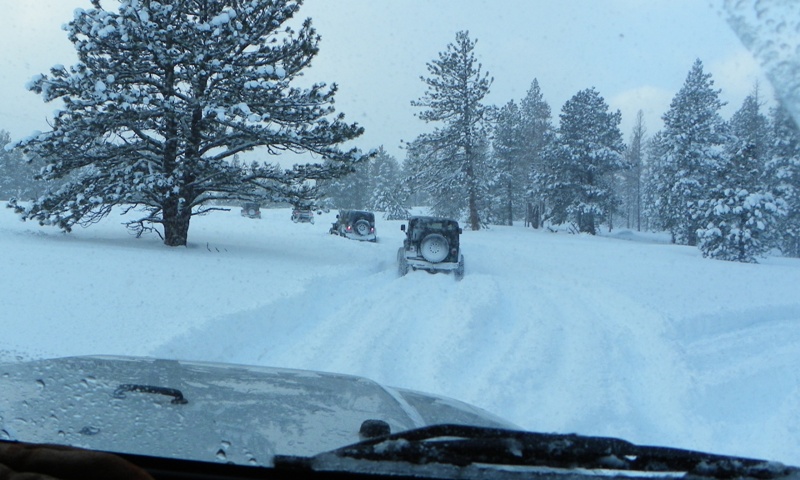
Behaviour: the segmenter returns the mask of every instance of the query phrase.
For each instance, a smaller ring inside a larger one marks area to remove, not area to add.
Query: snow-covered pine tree
[[[497,171],[492,197],[496,200],[493,210],[500,223],[504,225],[513,225],[513,219],[521,217],[524,213],[527,185],[528,167],[524,161],[520,110],[514,101],[510,101],[499,110],[496,120],[492,145],[493,149],[494,165]]]
[[[145,214],[127,225],[139,232],[161,225],[166,246],[186,245],[191,216],[215,209],[208,202],[231,200],[313,201],[315,180],[334,178],[350,171],[362,156],[357,150],[343,151],[337,145],[361,135],[363,129],[334,114],[333,102],[336,87],[319,83],[303,89],[293,85],[318,51],[319,37],[308,19],[295,32],[288,23],[300,9],[303,0],[221,0],[127,1],[119,2],[118,11],[106,11],[99,0],[92,0],[93,9],[77,10],[67,29],[80,61],[69,69],[59,66],[33,80],[28,87],[48,101],[61,98],[66,106],[52,120],[53,129],[20,142],[27,153],[41,156],[48,163],[45,179],[59,179],[75,172],[78,177],[28,206],[15,205],[23,217],[69,230],[76,224],[87,225],[108,214],[115,205],[142,207]],[[244,169],[232,165],[233,155],[258,148],[270,155],[285,151],[311,152],[323,159],[323,163],[299,165],[289,170],[265,163]]]
[[[355,166],[354,170],[346,175],[329,181],[321,182],[323,194],[330,202],[334,206],[338,208],[351,209],[365,209],[370,202],[371,185],[372,165],[370,161],[364,161]]]
[[[643,201],[643,182],[644,162],[646,143],[646,130],[643,111],[639,110],[631,133],[630,140],[624,152],[624,159],[626,166],[621,172],[621,180],[619,184],[619,195],[622,203],[621,212],[624,216],[627,228],[635,228],[641,232]]]
[[[456,34],[456,42],[447,45],[446,51],[440,52],[438,58],[426,64],[430,77],[420,77],[427,87],[425,95],[417,101],[411,101],[412,106],[426,108],[416,116],[427,122],[433,122],[443,124],[431,133],[420,136],[415,141],[416,145],[424,144],[423,148],[418,148],[415,154],[427,154],[427,167],[438,171],[440,175],[426,175],[437,184],[428,189],[435,201],[433,206],[435,213],[442,214],[453,209],[452,200],[461,200],[466,206],[467,222],[474,231],[481,227],[480,211],[481,191],[487,189],[482,171],[487,160],[485,147],[492,108],[481,104],[493,81],[477,62],[474,52],[476,41],[470,40],[468,32],[461,31]],[[437,205],[445,208],[437,211]]]
[[[12,148],[10,134],[4,130],[0,130],[0,200],[7,200],[19,197],[26,194],[27,186],[33,179],[36,172],[33,166],[25,162],[22,157],[21,152],[16,149]]]
[[[733,116],[730,122],[730,135],[726,151],[715,175],[710,178],[717,184],[708,190],[706,199],[700,201],[698,212],[700,227],[697,232],[698,245],[704,256],[724,260],[754,263],[775,245],[779,221],[785,210],[783,201],[776,199],[764,184],[764,169],[768,144],[767,120],[759,111],[757,91],[745,98],[742,106]]]
[[[540,228],[547,215],[546,211],[545,192],[547,173],[551,169],[546,160],[554,158],[549,153],[554,145],[555,129],[552,123],[551,110],[549,104],[545,101],[537,79],[534,79],[525,97],[520,104],[520,136],[524,158],[523,162],[528,168],[528,183],[526,220],[535,228]]]
[[[670,222],[674,219],[666,213],[668,205],[660,195],[663,185],[668,184],[668,178],[661,177],[669,172],[662,164],[666,157],[661,149],[663,143],[663,131],[659,131],[646,142],[644,149],[646,160],[643,166],[643,183],[642,212],[646,230],[661,230],[673,233],[672,243],[675,243],[674,233],[675,227]]]
[[[800,130],[790,113],[781,105],[772,110],[770,117],[771,137],[773,142],[770,147],[769,160],[766,167],[768,184],[771,192],[786,203],[786,214],[781,220],[778,227],[780,234],[779,246],[783,255],[800,258]]]
[[[660,144],[657,148],[662,156],[658,161],[659,170],[656,174],[659,182],[656,186],[661,223],[668,228],[677,243],[692,245],[697,243],[697,229],[701,226],[697,215],[699,202],[704,199],[709,188],[714,186],[712,177],[719,169],[727,139],[726,126],[719,112],[724,103],[719,99],[719,90],[714,90],[711,75],[704,73],[702,62],[698,59],[694,63],[681,89],[671,101],[670,108],[663,116],[665,126],[658,138]]]
[[[402,163],[401,180],[403,187],[408,192],[408,202],[409,206],[417,206],[430,205],[432,202],[432,198],[428,192],[428,186],[431,182],[428,176],[429,167],[427,159],[430,152],[417,140],[407,143],[406,150],[406,157]]]
[[[401,180],[401,169],[397,160],[381,148],[373,161],[375,165],[375,174],[370,203],[370,209],[384,213],[384,218],[391,220],[402,220],[407,219],[410,213],[409,206],[409,199],[410,193],[407,187]]]
[[[610,112],[607,104],[595,89],[591,88],[579,92],[566,102],[561,113],[557,140],[556,163],[551,171],[546,188],[548,205],[552,207],[552,218],[555,223],[573,222],[580,232],[595,234],[599,225],[615,206],[617,202],[611,183],[613,175],[624,166],[622,155],[624,146],[619,128],[621,117],[620,111]]]

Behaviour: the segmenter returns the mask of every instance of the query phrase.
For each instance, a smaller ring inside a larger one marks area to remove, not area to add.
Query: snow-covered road
[[[155,238],[134,240],[113,217],[92,228],[68,235],[17,222],[9,211],[0,211],[0,249],[6,286],[0,290],[0,359],[87,354],[132,354],[312,369],[363,375],[386,384],[442,394],[476,404],[529,429],[617,436],[641,443],[663,444],[775,459],[800,465],[800,380],[794,371],[800,360],[800,261],[772,257],[759,266],[704,260],[696,249],[659,243],[657,236],[621,231],[602,237],[574,236],[506,226],[462,235],[467,268],[464,280],[456,283],[450,276],[415,272],[398,279],[394,257],[403,237],[398,222],[378,221],[378,244],[351,241],[326,234],[335,212],[318,217],[315,225],[290,223],[287,210],[264,210],[264,220],[245,220],[236,211],[193,219],[188,249],[167,249]]]

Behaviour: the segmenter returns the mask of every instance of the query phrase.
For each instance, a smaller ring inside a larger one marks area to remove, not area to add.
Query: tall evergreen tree
[[[781,220],[778,227],[780,235],[779,246],[784,255],[800,258],[800,129],[790,114],[782,104],[771,111],[770,128],[773,142],[770,146],[770,159],[766,166],[768,183],[771,192],[786,203],[786,214]]]
[[[552,207],[552,218],[555,223],[573,222],[580,232],[595,234],[600,223],[614,207],[617,201],[611,183],[613,175],[624,166],[622,156],[624,147],[619,126],[622,117],[619,111],[610,112],[608,106],[596,90],[592,88],[580,91],[565,103],[561,114],[555,156],[556,167],[549,174],[547,185],[547,201]]]
[[[666,205],[659,196],[663,185],[667,183],[667,179],[660,177],[668,171],[663,167],[662,163],[666,157],[660,149],[663,144],[663,131],[659,131],[647,140],[644,148],[645,160],[642,173],[643,180],[642,205],[642,211],[644,230],[649,231],[655,229],[660,229],[671,232],[675,229],[668,223],[670,217],[662,210]]]
[[[401,180],[401,168],[396,159],[381,146],[371,154],[371,158],[358,164],[352,173],[340,178],[324,183],[324,193],[330,206],[345,209],[373,210],[385,213],[388,219],[403,219],[408,217],[408,211],[409,191]]]
[[[702,63],[698,58],[693,65],[682,87],[671,102],[669,111],[662,117],[665,125],[662,134],[658,136],[660,144],[657,148],[662,156],[659,160],[657,199],[662,225],[672,233],[673,241],[683,244],[697,245],[697,230],[700,226],[698,215],[699,202],[703,200],[709,188],[714,186],[714,177],[723,161],[724,149],[727,140],[726,125],[718,112],[724,104],[719,98],[719,90],[715,90],[710,74],[704,73]]]
[[[497,201],[494,209],[502,224],[513,225],[513,220],[520,217],[524,212],[529,168],[524,161],[520,111],[515,102],[509,101],[498,113],[494,132],[493,143],[494,165],[497,171],[495,182],[494,197]]]
[[[526,218],[535,229],[541,227],[546,214],[545,189],[550,167],[547,163],[547,159],[554,158],[549,153],[554,144],[555,133],[549,104],[545,101],[537,79],[534,79],[525,97],[520,103],[520,122],[523,162],[528,168],[527,214],[531,218]]]
[[[433,214],[457,219],[461,217],[468,208],[468,196],[464,194],[465,175],[458,162],[461,158],[456,146],[449,144],[431,142],[429,137],[422,135],[409,144],[406,171],[412,174],[410,183],[415,185],[423,192],[423,196],[427,198],[429,206]]]
[[[470,39],[467,31],[461,31],[456,34],[456,42],[448,45],[445,52],[440,52],[438,58],[426,64],[430,76],[420,78],[428,86],[425,95],[417,101],[411,101],[412,106],[426,108],[417,116],[425,121],[440,124],[432,133],[421,136],[414,142],[425,146],[416,150],[416,154],[428,153],[429,167],[439,171],[440,175],[432,177],[437,183],[430,191],[432,196],[439,197],[433,206],[435,211],[442,214],[452,209],[452,203],[445,209],[437,210],[437,205],[444,206],[446,200],[462,200],[466,207],[468,223],[473,230],[481,228],[480,209],[480,194],[487,188],[481,173],[487,160],[485,147],[492,109],[482,103],[493,81],[476,60],[474,51],[476,42]]]
[[[335,177],[349,172],[362,156],[355,150],[344,152],[337,146],[362,134],[360,126],[345,123],[341,113],[332,118],[336,85],[315,84],[306,89],[292,86],[318,52],[319,37],[307,19],[297,32],[286,26],[302,6],[302,0],[224,0],[120,1],[118,11],[106,11],[99,0],[92,0],[93,8],[77,12],[67,31],[80,60],[73,68],[53,67],[49,76],[41,75],[29,87],[46,101],[62,99],[66,107],[55,115],[52,130],[22,142],[22,148],[48,162],[45,179],[59,179],[76,172],[77,178],[29,206],[15,205],[24,218],[58,226],[68,232],[74,224],[89,224],[108,214],[115,205],[134,205],[144,208],[144,216],[127,224],[139,232],[161,225],[166,246],[186,245],[191,217],[214,209],[208,202],[227,200],[262,200],[312,202],[316,192],[311,181]],[[285,151],[314,153],[326,161],[321,164],[300,165],[288,170],[267,163],[237,169],[231,162],[234,155],[260,147],[270,155]]]
[[[779,220],[785,210],[783,202],[776,199],[766,188],[763,175],[768,143],[767,120],[759,111],[757,91],[745,99],[742,106],[731,119],[729,143],[718,169],[707,192],[707,198],[699,203],[698,217],[700,224],[698,231],[699,247],[704,256],[725,260],[753,263],[771,249],[775,242]]]
[[[626,147],[624,158],[626,166],[621,172],[620,195],[623,204],[622,211],[625,217],[626,228],[635,228],[641,232],[643,201],[643,179],[646,142],[646,131],[643,112],[639,109],[630,137],[630,141]]]

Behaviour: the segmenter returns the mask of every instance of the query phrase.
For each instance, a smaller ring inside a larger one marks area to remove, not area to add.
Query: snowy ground
[[[481,406],[527,429],[618,436],[639,443],[667,445],[774,459],[800,466],[800,260],[770,258],[755,266],[702,259],[698,249],[664,244],[663,236],[619,230],[601,237],[546,233],[520,227],[496,227],[488,231],[465,232],[461,240],[468,270],[463,281],[417,271],[398,279],[394,257],[401,242],[400,222],[378,221],[379,243],[363,243],[326,235],[335,212],[319,216],[315,225],[290,223],[288,210],[263,210],[263,220],[243,219],[237,210],[193,219],[189,248],[167,248],[155,237],[137,239],[129,235],[116,215],[97,225],[65,235],[56,230],[18,221],[10,210],[0,208],[0,361],[84,354],[127,354],[291,367],[362,375],[386,384],[442,394]]]

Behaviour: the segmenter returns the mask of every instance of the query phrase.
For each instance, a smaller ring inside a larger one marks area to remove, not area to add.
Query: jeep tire
[[[409,267],[407,260],[404,253],[405,249],[401,247],[398,251],[397,257],[398,261],[398,272],[399,276],[404,276],[408,273]]]
[[[436,233],[429,233],[424,236],[420,243],[419,247],[420,253],[425,260],[431,263],[439,263],[445,260],[449,254],[449,243],[443,235]]]
[[[354,230],[358,235],[362,236],[367,236],[370,232],[370,225],[368,221],[362,218],[357,221],[354,226]]]

